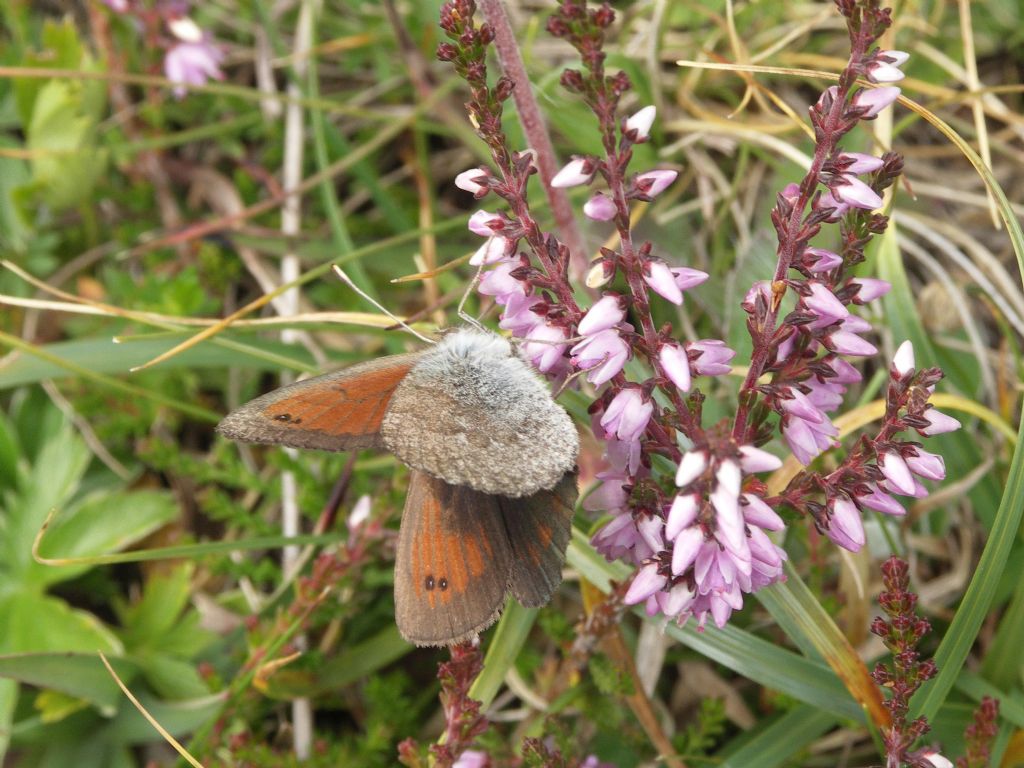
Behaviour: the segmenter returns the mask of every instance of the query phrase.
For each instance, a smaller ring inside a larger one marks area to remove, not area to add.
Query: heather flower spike
[[[867,545],[862,515],[872,510],[895,517],[906,513],[897,496],[921,497],[946,471],[941,459],[903,436],[937,434],[960,425],[927,404],[940,372],[916,367],[910,345],[901,346],[890,369],[886,415],[876,435],[866,435],[843,456],[832,414],[842,408],[849,386],[862,382],[854,361],[877,353],[871,324],[861,313],[891,288],[882,279],[854,275],[871,237],[885,229],[886,217],[875,213],[903,168],[901,159],[891,151],[880,157],[848,150],[847,135],[899,98],[898,86],[862,87],[863,82],[896,82],[905,54],[877,49],[877,41],[890,23],[889,10],[858,0],[836,4],[848,19],[852,53],[836,85],[829,86],[809,108],[816,142],[808,176],[781,184],[770,218],[778,238],[776,270],[759,278],[742,299],[753,354],[743,361],[736,412],[717,424],[706,424],[702,404],[735,381],[709,379],[729,374],[736,352],[719,338],[688,339],[671,324],[688,291],[698,291],[709,275],[691,265],[685,244],[644,242],[631,227],[631,205],[657,197],[679,178],[676,170],[631,170],[634,145],[649,140],[657,109],[649,105],[624,115],[621,100],[632,87],[626,74],[605,71],[603,45],[615,12],[571,0],[558,3],[547,29],[576,49],[585,65],[563,71],[560,83],[594,113],[604,154],[574,157],[553,176],[552,187],[568,188],[602,182],[581,205],[586,218],[614,226],[616,236],[592,258],[584,283],[596,293],[588,306],[579,304],[569,278],[569,248],[541,226],[524,191],[539,178],[502,131],[502,106],[513,90],[506,77],[487,78],[489,34],[474,25],[472,2],[449,0],[441,13],[447,40],[437,52],[467,80],[474,126],[491,153],[489,167],[460,173],[458,185],[475,195],[494,194],[505,205],[472,216],[469,228],[489,241],[472,260],[483,268],[479,289],[502,307],[499,325],[520,339],[522,356],[555,382],[582,378],[595,390],[590,423],[604,450],[598,488],[584,502],[586,510],[608,516],[592,543],[606,557],[624,559],[637,568],[623,601],[678,622],[723,625],[751,593],[784,578],[785,552],[769,537],[793,518],[809,521],[838,546],[855,552]],[[807,468],[770,496],[762,475],[779,470],[786,449]],[[835,452],[827,461],[815,462],[826,451]]]

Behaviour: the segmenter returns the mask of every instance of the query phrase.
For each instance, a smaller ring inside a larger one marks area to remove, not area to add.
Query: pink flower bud
[[[590,161],[586,158],[576,158],[564,166],[555,176],[551,181],[551,186],[555,188],[568,188],[588,183],[593,175],[593,171]]]
[[[644,397],[641,391],[633,386],[622,390],[612,399],[600,420],[600,425],[605,431],[606,435],[613,435],[622,441],[636,441],[642,436],[653,413],[653,403]]]
[[[829,526],[826,532],[829,538],[839,546],[852,552],[857,552],[862,548],[865,542],[865,533],[859,512],[853,502],[843,497],[834,499],[830,502],[829,507],[831,514],[829,521]]]
[[[623,300],[618,294],[611,293],[604,296],[589,309],[577,327],[580,336],[589,336],[615,326],[623,320],[625,316]]]
[[[738,499],[742,479],[742,475],[740,467],[738,463],[730,459],[726,459],[721,462],[715,473],[717,483],[717,487],[722,489],[729,497]]]
[[[868,210],[874,210],[881,207],[883,203],[882,198],[866,184],[854,176],[847,174],[843,174],[840,181],[832,188],[833,193],[837,199],[852,206]]]
[[[869,80],[876,83],[897,82],[903,79],[905,74],[898,68],[909,58],[909,54],[901,51],[882,51],[877,56],[875,61],[867,67],[866,75]]]
[[[491,237],[504,226],[504,219],[499,215],[482,210],[477,210],[470,218],[468,222],[468,228],[472,232],[483,237]]]
[[[679,465],[675,479],[676,486],[683,488],[687,486],[704,473],[708,466],[708,454],[704,451],[689,451],[683,455]]]
[[[915,490],[915,482],[910,470],[906,463],[900,455],[891,451],[887,451],[878,456],[878,465],[892,490],[903,495],[912,495]]]
[[[918,430],[919,433],[926,436],[932,436],[955,431],[961,427],[961,423],[956,419],[938,411],[931,406],[922,415],[925,419],[929,421],[929,426],[923,429]]]
[[[588,370],[587,379],[596,386],[603,384],[620,372],[629,358],[630,348],[615,328],[609,328],[585,339],[571,349],[572,363],[578,370]]]
[[[840,160],[844,160],[853,161],[845,168],[844,173],[859,174],[874,172],[882,167],[884,163],[882,159],[868,154],[852,152],[842,152],[840,155]]]
[[[667,539],[674,542],[681,532],[692,524],[696,518],[700,505],[696,494],[690,493],[680,493],[674,499],[667,518],[665,533]]]
[[[652,595],[665,587],[667,581],[666,577],[658,573],[658,564],[650,563],[640,569],[633,580],[624,598],[624,604],[631,605],[642,602]]]
[[[725,345],[724,341],[713,339],[706,339],[686,344],[688,352],[700,354],[691,362],[691,371],[699,375],[714,376],[728,374],[731,370],[731,366],[727,364],[735,356],[736,352]]]
[[[846,319],[849,315],[849,311],[827,286],[817,281],[808,281],[807,285],[810,292],[809,296],[801,297],[801,301],[806,309],[819,318],[808,325],[810,329],[816,329],[831,325],[836,322]]]
[[[695,562],[704,542],[704,537],[700,527],[694,526],[685,529],[677,535],[674,541],[672,562],[671,567],[673,575],[681,575]]]
[[[605,285],[612,280],[615,275],[615,269],[614,262],[605,258],[599,258],[592,263],[587,273],[584,281],[586,286],[593,289],[599,288]]]
[[[616,207],[613,201],[607,196],[601,192],[597,192],[584,204],[583,211],[586,216],[594,220],[601,221],[608,221],[614,219],[617,213]]]
[[[709,277],[708,273],[699,270],[686,267],[680,267],[676,268],[671,268],[675,283],[681,291],[686,291],[705,282]]]
[[[814,273],[832,270],[843,265],[843,258],[838,254],[829,250],[811,247],[808,247],[805,251],[806,256],[810,257],[812,265],[809,270]]]
[[[878,350],[875,346],[853,332],[845,330],[837,330],[823,338],[823,342],[830,351],[851,356],[870,356],[876,354]]]
[[[857,92],[851,102],[853,106],[867,108],[864,118],[871,118],[877,116],[882,110],[896,101],[900,94],[900,88],[891,86],[879,88],[864,89]]]
[[[739,448],[740,457],[740,468],[746,473],[752,473],[769,471],[773,471],[782,467],[782,460],[768,452],[750,445],[744,445]]]
[[[954,764],[949,760],[939,753],[933,750],[929,750],[921,754],[922,759],[930,763],[935,768],[954,768]]]
[[[856,496],[857,502],[866,507],[893,516],[902,516],[906,514],[906,511],[900,503],[890,495],[877,487],[879,486],[869,483],[870,493]]]
[[[635,180],[637,191],[646,196],[651,198],[655,197],[667,188],[678,177],[678,172],[673,170],[657,170],[646,172],[638,175]]]
[[[625,125],[625,131],[636,131],[637,136],[635,141],[639,143],[645,141],[649,136],[649,132],[652,126],[656,116],[656,107],[652,104],[641,109],[628,118]]]
[[[915,359],[913,346],[911,340],[906,340],[901,344],[893,358],[893,366],[900,378],[904,378],[914,370],[915,366]]]
[[[887,294],[891,290],[892,286],[890,283],[884,280],[873,278],[854,278],[850,282],[859,286],[859,291],[854,295],[853,303],[860,305],[866,304],[875,299]]]
[[[370,516],[371,508],[371,499],[369,495],[362,495],[353,507],[346,521],[350,533],[354,532],[362,526]]]
[[[190,18],[186,16],[182,16],[168,20],[167,25],[170,32],[180,40],[190,43],[197,43],[203,40],[204,34],[198,25]]]
[[[688,392],[691,385],[691,374],[687,351],[676,343],[665,343],[659,349],[658,356],[659,362],[666,376],[683,392]]]
[[[451,768],[486,768],[491,764],[490,759],[485,752],[470,749],[463,751]]]
[[[454,182],[456,186],[461,189],[477,195],[486,192],[488,188],[481,183],[486,180],[488,174],[480,168],[472,168],[457,175]]]
[[[506,257],[508,249],[508,242],[505,238],[492,236],[487,239],[477,250],[470,259],[469,264],[473,266],[488,265],[496,263]]]
[[[758,496],[752,493],[743,493],[742,498],[746,503],[743,509],[744,518],[748,524],[756,526],[769,531],[780,531],[786,526],[780,516]]]
[[[945,469],[944,460],[942,456],[925,451],[921,449],[917,449],[917,455],[905,458],[905,463],[912,472],[917,475],[924,478],[937,481],[943,480],[946,474]]]
[[[654,291],[670,302],[677,305],[682,304],[683,298],[682,292],[676,283],[674,274],[665,262],[655,259],[650,259],[644,264],[643,279]]]

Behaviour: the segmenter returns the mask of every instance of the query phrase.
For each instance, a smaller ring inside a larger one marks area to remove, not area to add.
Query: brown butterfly
[[[289,385],[249,402],[227,416],[216,429],[230,439],[336,451],[371,448],[387,448],[413,470],[400,529],[395,571],[396,622],[403,637],[418,645],[448,645],[466,640],[495,622],[509,592],[527,608],[545,605],[559,584],[577,493],[574,467],[580,442],[572,419],[553,399],[547,386],[499,335],[466,327],[446,335],[437,345],[422,352],[390,356]]]

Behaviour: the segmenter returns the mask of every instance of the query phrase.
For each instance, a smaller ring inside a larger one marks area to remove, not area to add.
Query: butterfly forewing
[[[416,645],[449,645],[468,639],[494,622],[503,606],[508,587],[512,560],[505,526],[497,499],[469,488],[451,485],[418,471],[413,470],[400,529],[395,574],[396,621],[402,636]]]
[[[512,593],[521,604],[527,607],[539,607],[546,604],[562,580],[562,567],[571,532],[571,526],[577,494],[576,471],[567,473],[553,489],[520,498],[497,497],[508,534],[513,558],[509,585]]]
[[[381,423],[397,386],[421,358],[422,352],[385,357],[292,384],[253,400],[232,412],[218,425],[217,430],[231,439],[334,451],[384,447],[379,434]]]

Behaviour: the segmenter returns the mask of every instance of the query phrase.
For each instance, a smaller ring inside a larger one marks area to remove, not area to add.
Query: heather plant
[[[21,765],[172,765],[171,736],[200,764],[628,768],[646,765],[967,768],[1013,763],[1024,591],[1017,578],[1024,461],[1013,431],[1024,303],[1011,260],[1024,252],[1019,223],[1020,95],[1008,81],[1020,63],[1013,3],[894,4],[893,12],[874,0],[774,3],[405,2],[99,0],[0,3],[0,340],[9,353],[0,359],[0,580],[0,756]],[[464,320],[509,336],[581,427],[580,497],[562,585],[540,611],[509,601],[497,626],[452,649],[413,649],[395,630],[392,572],[408,473],[392,456],[292,452],[223,443],[211,429],[226,412],[286,379],[420,347],[330,273],[340,263],[359,288],[426,334]]]

